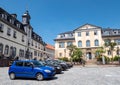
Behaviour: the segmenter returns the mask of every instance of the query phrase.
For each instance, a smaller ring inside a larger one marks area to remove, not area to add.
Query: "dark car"
[[[62,71],[66,71],[68,68],[67,64],[63,63],[59,62],[61,61],[55,60],[46,60],[52,62],[53,64],[60,65],[62,69]]]
[[[29,78],[35,78],[40,81],[41,80],[48,78],[53,78],[53,77],[55,74],[55,69],[54,68],[49,66],[45,66],[41,63],[39,61],[33,60],[17,60],[19,61],[14,61],[13,63],[9,68],[9,69],[8,73],[11,80],[15,79],[16,77]]]
[[[55,68],[56,73],[59,74],[62,72],[62,67],[59,65],[54,63],[54,62],[47,60],[45,61],[43,62],[45,62],[47,66],[51,66]]]

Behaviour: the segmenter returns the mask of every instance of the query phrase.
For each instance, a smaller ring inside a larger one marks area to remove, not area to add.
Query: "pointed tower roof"
[[[26,10],[26,12],[21,16],[25,17],[29,17],[30,20],[31,18],[28,10]]]

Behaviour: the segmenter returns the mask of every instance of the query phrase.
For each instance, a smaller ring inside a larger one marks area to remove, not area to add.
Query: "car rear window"
[[[16,64],[14,65],[19,66],[23,66],[23,62],[16,62]]]

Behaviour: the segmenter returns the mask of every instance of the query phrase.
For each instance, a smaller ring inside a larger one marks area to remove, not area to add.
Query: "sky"
[[[120,0],[0,0],[0,7],[1,7],[9,13],[12,14],[12,13],[16,13],[17,15],[17,19],[20,21],[22,21],[22,17],[21,17],[25,12],[27,10],[29,11],[31,18],[31,24],[35,32],[40,35],[45,42],[50,44],[53,45],[55,44],[54,40],[60,32],[61,33],[71,31],[87,23],[98,26],[104,28],[109,28],[107,27],[118,29],[120,28]]]

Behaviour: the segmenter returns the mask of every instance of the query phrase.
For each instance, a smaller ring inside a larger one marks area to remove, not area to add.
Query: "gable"
[[[89,24],[85,24],[81,26],[74,30],[75,31],[84,30],[88,29],[86,30],[91,29],[101,29],[101,27]]]

